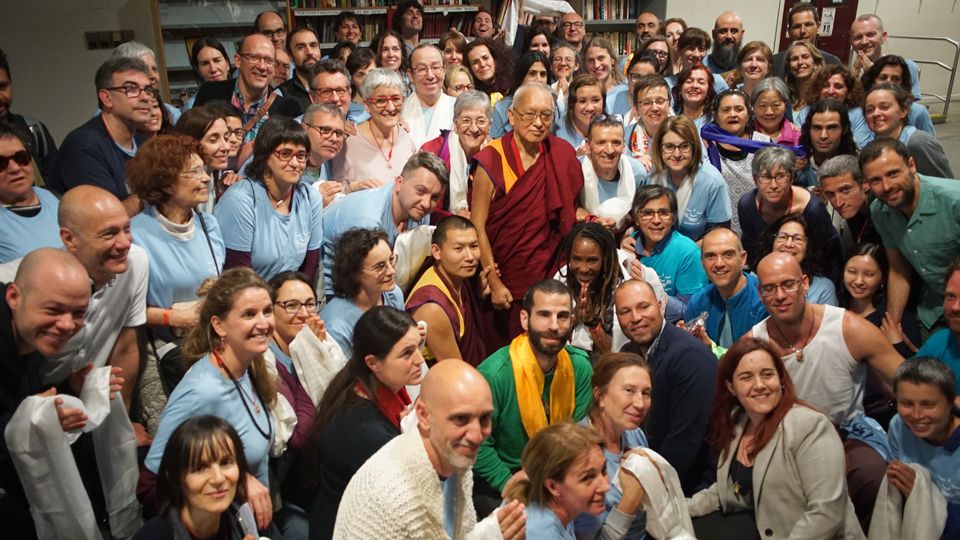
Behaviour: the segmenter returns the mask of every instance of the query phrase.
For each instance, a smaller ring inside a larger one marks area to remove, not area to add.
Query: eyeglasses
[[[655,99],[645,99],[639,102],[639,106],[642,108],[647,108],[655,105],[661,107],[667,104],[669,100],[665,98],[657,98]],[[686,142],[682,144],[687,144]]]
[[[453,86],[453,88],[456,92],[461,93],[466,91],[471,90],[474,88],[472,84],[457,84]]]
[[[647,52],[651,52],[652,53],[659,58],[667,58],[669,55],[669,51],[664,51],[652,49],[647,49]]]
[[[758,183],[764,184],[768,184],[775,181],[779,184],[784,184],[790,182],[790,176],[785,173],[778,173],[778,174],[771,176],[768,174],[761,174],[758,179]]]
[[[186,171],[181,172],[180,175],[181,176],[196,180],[199,180],[208,178],[208,175],[203,167],[199,167]]]
[[[412,69],[417,76],[422,77],[426,76],[428,72],[432,72],[436,74],[442,74],[444,70],[443,66],[439,64],[427,66],[421,65]]]
[[[279,158],[283,161],[289,162],[294,158],[300,162],[306,162],[309,154],[305,151],[295,151],[288,149],[276,149],[273,153]]]
[[[326,138],[330,137],[331,135],[335,135],[339,139],[344,139],[346,135],[345,131],[341,129],[337,129],[327,126],[309,124],[308,122],[303,124],[317,131],[320,136]]]
[[[395,269],[398,261],[397,255],[392,255],[388,261],[384,261],[376,264],[371,267],[366,267],[363,269],[373,272],[374,274],[381,275],[385,273],[388,268]]]
[[[650,209],[645,209],[637,212],[640,221],[648,221],[652,220],[655,215],[660,217],[662,220],[666,220],[672,218],[673,214],[670,209],[660,209],[656,210]]]
[[[275,58],[268,57],[245,53],[239,53],[239,56],[243,59],[253,64],[263,64],[270,67],[274,66],[276,62]]]
[[[387,105],[391,103],[398,108],[402,107],[404,100],[403,96],[395,95],[397,96],[383,96],[367,99],[364,102],[380,110],[386,109]]]
[[[316,300],[308,300],[305,302],[295,299],[284,301],[277,301],[276,304],[283,308],[283,309],[287,314],[292,315],[298,314],[301,308],[305,308],[308,313],[313,313],[317,311],[318,304]]]
[[[157,88],[151,85],[149,85],[142,87],[132,83],[126,84],[116,87],[108,87],[103,89],[110,91],[122,91],[127,98],[138,98],[142,93],[146,93],[148,97],[156,99],[158,92]]]
[[[574,29],[582,29],[584,26],[584,22],[580,21],[576,21],[574,22],[565,22],[559,25],[565,30]]]
[[[283,38],[286,34],[286,30],[283,28],[273,30],[264,30],[259,33],[271,39],[272,40],[278,38]]]
[[[554,117],[554,111],[530,112],[521,112],[514,109],[514,113],[518,116],[521,121],[527,124],[532,124],[538,117],[543,124],[550,124]]]
[[[679,144],[667,143],[661,144],[660,148],[664,154],[669,155],[673,154],[678,148],[682,154],[686,154],[692,152],[692,145],[688,142],[683,142]]]
[[[309,91],[316,96],[324,100],[329,99],[335,95],[340,96],[348,96],[350,93],[350,87],[335,87],[331,88],[313,89]]]
[[[485,117],[472,118],[465,117],[454,120],[462,128],[469,128],[472,124],[481,129],[486,129],[490,124],[490,120]]]
[[[791,241],[795,244],[802,244],[806,243],[806,235],[798,233],[796,234],[792,234],[784,232],[778,232],[773,235],[774,242],[784,242]]]
[[[31,154],[26,150],[22,150],[14,153],[14,154],[7,156],[0,155],[0,171],[5,171],[8,167],[11,160],[21,167],[26,166],[31,163]]]
[[[778,289],[782,290],[785,293],[794,293],[800,289],[801,282],[798,280],[788,280],[778,284],[773,284],[763,285],[759,287],[759,292],[762,297],[769,297],[774,295]]]
[[[228,131],[225,136],[226,139],[231,139],[242,140],[246,132],[241,128],[237,129]]]

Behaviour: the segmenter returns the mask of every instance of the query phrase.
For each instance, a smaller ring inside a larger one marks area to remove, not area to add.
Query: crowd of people
[[[711,32],[646,12],[637,17],[634,52],[621,56],[604,34],[588,36],[579,13],[540,14],[508,36],[482,7],[466,35],[451,30],[435,46],[420,39],[425,9],[414,0],[393,9],[391,26],[362,48],[357,14],[344,10],[334,20],[338,45],[323,52],[314,28],[287,28],[279,12],[261,12],[231,58],[212,36],[196,40],[189,55],[200,89],[176,105],[164,102],[155,53],[136,41],[120,45],[94,76],[99,111],[57,144],[43,123],[12,108],[14,59],[0,55],[0,280],[6,287],[0,313],[0,510],[10,538],[344,539],[405,538],[533,539],[802,538],[959,538],[960,529],[960,186],[921,97],[917,63],[888,51],[881,18],[862,14],[851,24],[849,64],[818,48],[819,12],[811,3],[797,3],[786,16],[791,45],[776,55],[766,42],[745,42],[741,17],[722,12]]]

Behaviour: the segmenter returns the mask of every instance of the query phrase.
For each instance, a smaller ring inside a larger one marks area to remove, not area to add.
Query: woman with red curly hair
[[[198,211],[197,207],[207,202],[209,174],[205,170],[201,143],[186,135],[159,135],[142,145],[127,167],[129,188],[146,203],[145,209],[131,220],[134,241],[148,252],[151,261],[147,291],[147,324],[158,338],[169,341],[178,334],[196,324],[198,315],[195,309],[178,309],[197,300],[196,291],[203,281],[220,274],[225,260],[224,244],[216,218],[212,215]]]

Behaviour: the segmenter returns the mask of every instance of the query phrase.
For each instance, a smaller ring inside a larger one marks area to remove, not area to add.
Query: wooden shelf
[[[635,27],[635,21],[628,19],[616,19],[614,20],[585,20],[584,22],[587,27]]]
[[[292,8],[292,13],[298,17],[329,16],[334,16],[344,11],[352,11],[359,16],[386,14],[390,7],[358,8],[348,9],[333,9],[325,8],[321,9],[307,8]],[[477,6],[462,5],[458,6],[424,6],[424,13],[439,13],[474,12],[478,10]]]

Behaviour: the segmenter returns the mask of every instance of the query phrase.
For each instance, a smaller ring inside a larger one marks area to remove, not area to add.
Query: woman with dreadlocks
[[[601,354],[618,350],[629,341],[620,328],[614,313],[614,291],[621,282],[630,279],[638,279],[648,282],[654,289],[659,300],[666,302],[667,296],[655,271],[642,265],[635,257],[618,249],[615,237],[607,229],[595,222],[583,222],[577,224],[564,240],[562,248],[568,264],[560,269],[555,278],[567,284],[574,300],[575,325],[570,340],[570,344],[589,352],[592,360],[596,360]]]

